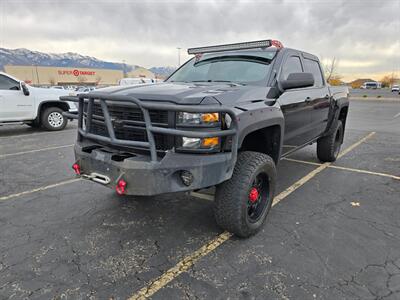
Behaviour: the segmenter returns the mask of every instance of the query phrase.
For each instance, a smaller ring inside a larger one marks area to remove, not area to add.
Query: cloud
[[[285,46],[301,49],[324,58],[336,57],[339,61],[339,70],[347,74],[362,74],[398,71],[400,67],[400,44],[399,40],[400,24],[400,2],[396,0],[378,1],[325,1],[319,0],[301,1],[120,1],[99,0],[95,1],[44,1],[2,0],[0,4],[0,46],[10,48],[23,47],[46,52],[77,52],[113,61],[120,61],[147,66],[177,64],[177,47],[184,49],[189,47],[270,38],[280,39]],[[182,61],[188,57],[182,49]]]

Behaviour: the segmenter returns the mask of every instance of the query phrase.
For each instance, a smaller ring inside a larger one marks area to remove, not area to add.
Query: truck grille
[[[142,141],[148,142],[145,123],[143,114],[140,108],[133,106],[108,105],[108,108],[110,116],[113,121],[113,125],[116,138],[121,140]],[[102,109],[99,103],[94,103],[93,107],[92,122],[90,133],[108,137],[108,132],[106,126]],[[150,117],[152,124],[161,127],[168,127],[168,111],[158,110],[149,110]],[[167,150],[172,148],[171,137],[167,135],[154,134],[157,150]],[[85,103],[84,111],[87,112],[87,104]]]

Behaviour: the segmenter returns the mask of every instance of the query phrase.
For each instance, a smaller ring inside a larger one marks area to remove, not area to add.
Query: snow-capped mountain
[[[119,70],[124,70],[124,64],[105,61],[100,60],[94,57],[86,56],[76,53],[69,52],[60,54],[46,53],[36,51],[32,51],[24,48],[14,49],[10,49],[0,48],[0,70],[3,70],[4,65],[30,65],[47,66],[66,67],[97,68],[101,68]],[[138,66],[129,65],[125,65],[125,71],[128,72]]]
[[[176,67],[173,67],[170,66],[166,67],[153,67],[149,69],[150,71],[159,76],[166,77],[173,73],[176,69]]]

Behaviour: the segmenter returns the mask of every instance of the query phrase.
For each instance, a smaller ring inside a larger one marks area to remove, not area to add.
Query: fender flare
[[[334,111],[327,127],[328,128],[324,134],[322,135],[324,136],[329,135],[332,131],[335,126],[334,126],[339,119],[340,111],[345,107],[349,107],[349,102],[347,101],[342,101],[339,99],[335,104],[333,108],[334,108]]]
[[[251,133],[264,128],[275,126],[279,126],[280,130],[279,154],[277,158],[281,158],[282,150],[285,124],[282,111],[279,109],[273,109],[267,112],[260,112],[267,115],[267,119],[264,114],[257,118],[257,112],[253,111],[247,111],[239,115],[238,118],[240,119],[239,126],[238,149],[240,149],[245,138]],[[255,119],[259,121],[254,122]]]

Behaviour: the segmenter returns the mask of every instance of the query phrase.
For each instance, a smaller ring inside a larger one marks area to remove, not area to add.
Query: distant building
[[[127,77],[132,78],[140,77],[147,78],[155,79],[156,78],[154,73],[147,69],[142,67],[136,67],[134,70],[127,73]]]
[[[35,66],[23,66],[8,65],[4,66],[5,72],[32,85],[117,85],[124,75],[122,70],[101,69],[93,68],[71,68],[57,67]],[[155,75],[147,69],[140,67],[138,67],[126,75],[129,77],[138,77],[155,78]]]
[[[366,82],[374,82],[374,80],[370,79],[357,79],[353,81],[348,84],[353,88],[359,88]]]

